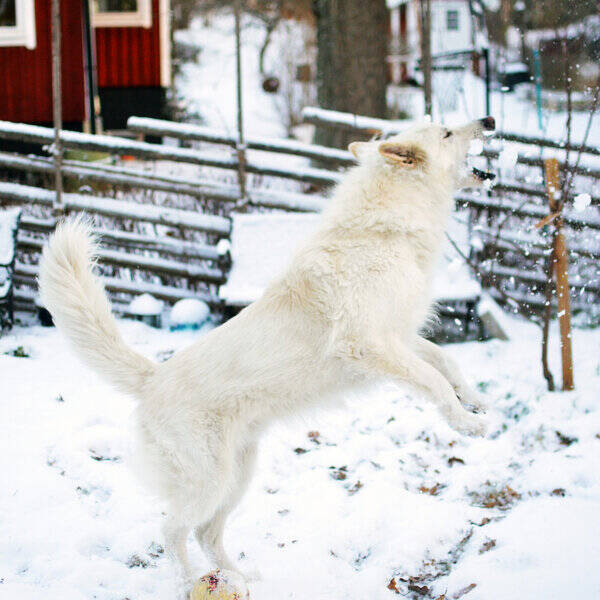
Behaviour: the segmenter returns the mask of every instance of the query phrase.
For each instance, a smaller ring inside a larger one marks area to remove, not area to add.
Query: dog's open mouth
[[[472,170],[473,177],[480,182],[492,181],[497,177],[494,173],[481,170],[477,168],[473,167]]]

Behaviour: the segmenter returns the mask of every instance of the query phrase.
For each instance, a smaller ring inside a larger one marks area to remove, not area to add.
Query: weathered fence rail
[[[210,180],[158,175],[134,169],[118,168],[96,162],[90,163],[79,161],[64,160],[61,169],[64,176],[73,178],[80,182],[103,183],[116,187],[139,188],[224,202],[237,202],[240,198],[239,186],[222,183],[218,184]],[[314,194],[310,195],[281,190],[275,191],[254,189],[248,190],[247,197],[248,203],[253,206],[303,212],[319,211],[324,205],[325,200],[322,196]],[[53,175],[54,167],[52,159],[41,157],[23,156],[0,152],[0,168],[23,172]]]
[[[176,227],[184,227],[198,231],[212,233],[225,237],[229,236],[231,225],[229,219],[214,215],[200,214],[175,208],[163,207],[72,193],[65,193],[63,197],[66,210],[84,211],[92,214],[129,219]],[[1,183],[0,188],[0,196],[6,200],[17,203],[31,203],[51,207],[54,195],[53,191],[25,185],[8,183]]]
[[[109,153],[115,155],[125,155],[150,160],[161,160],[186,163],[237,171],[239,164],[237,158],[232,156],[220,156],[216,154],[192,149],[168,146],[103,135],[94,135],[70,131],[62,131],[60,139],[66,149]],[[290,179],[322,186],[332,185],[339,181],[339,174],[328,170],[297,166],[287,168],[279,164],[269,164],[248,160],[245,164],[246,172]],[[0,121],[0,138],[40,144],[51,145],[54,140],[54,129],[9,122]]]
[[[128,129],[146,135],[171,137],[187,141],[201,141],[225,145],[235,148],[238,142],[237,136],[226,134],[216,129],[149,118],[130,117],[127,124]],[[248,149],[298,156],[336,165],[351,165],[356,163],[352,154],[347,151],[289,140],[280,140],[272,138],[249,137],[243,141]]]

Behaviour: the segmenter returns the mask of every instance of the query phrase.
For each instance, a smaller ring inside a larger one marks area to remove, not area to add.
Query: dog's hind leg
[[[239,450],[236,457],[236,477],[231,493],[226,498],[211,520],[196,527],[195,535],[199,544],[216,564],[220,568],[240,572],[229,558],[223,546],[223,534],[226,521],[232,510],[236,507],[246,491],[252,475],[256,458],[257,448],[256,442],[250,442]]]
[[[186,542],[188,533],[190,528],[171,516],[163,525],[163,535],[167,552],[171,557],[173,561],[181,569],[182,591],[181,596],[184,597],[193,580],[193,576],[191,566],[189,562]]]
[[[415,349],[418,355],[441,373],[447,379],[454,389],[462,404],[471,407],[479,412],[485,412],[487,408],[486,404],[480,396],[467,382],[461,372],[459,367],[451,357],[435,344],[419,336],[416,341]]]

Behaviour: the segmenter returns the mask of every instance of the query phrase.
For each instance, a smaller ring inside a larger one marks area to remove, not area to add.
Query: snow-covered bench
[[[3,330],[6,327],[11,327],[14,321],[13,286],[13,281],[14,265],[16,253],[16,238],[21,212],[21,208],[9,208],[11,209],[0,210],[0,326]]]
[[[220,295],[225,305],[226,316],[231,317],[261,296],[266,286],[285,266],[294,251],[314,230],[320,218],[318,214],[298,213],[233,214],[231,245],[232,267],[226,284],[221,287]],[[434,295],[439,307],[438,313],[442,320],[443,335],[436,337],[443,340],[480,338],[481,332],[477,309],[481,292],[480,284],[471,276],[469,269],[450,246],[445,253],[437,272],[434,285]]]

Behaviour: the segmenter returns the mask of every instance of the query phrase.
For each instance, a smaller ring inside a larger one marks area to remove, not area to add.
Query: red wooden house
[[[104,129],[124,129],[128,115],[164,117],[166,91],[170,84],[171,70],[170,47],[170,0],[61,0],[63,118],[66,127],[73,129],[94,129],[94,117],[99,111]],[[0,120],[50,125],[52,121],[52,106],[50,0],[0,0]]]

